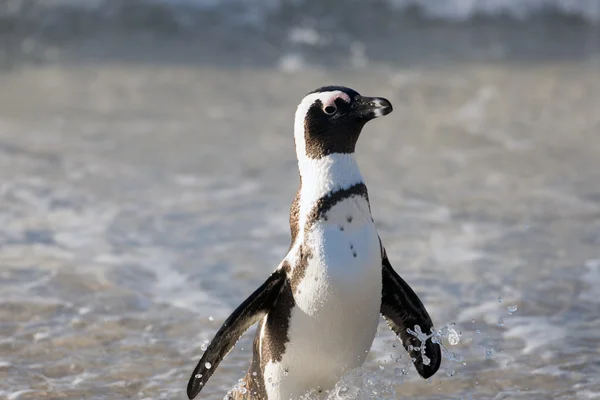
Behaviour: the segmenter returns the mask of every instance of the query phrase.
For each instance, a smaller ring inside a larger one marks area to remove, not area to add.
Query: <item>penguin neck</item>
[[[310,158],[304,155],[298,157],[298,163],[301,182],[301,197],[306,200],[317,200],[336,190],[346,189],[356,184],[364,183],[358,164],[355,157],[354,153],[333,153],[317,159]]]

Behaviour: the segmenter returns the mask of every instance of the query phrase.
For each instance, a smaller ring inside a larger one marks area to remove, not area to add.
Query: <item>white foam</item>
[[[290,31],[288,35],[290,42],[294,43],[311,45],[313,46],[322,43],[322,38],[318,31],[314,29],[305,27],[295,27],[290,29]]]
[[[16,400],[20,398],[21,396],[21,395],[32,392],[36,392],[35,391],[30,389],[27,389],[23,390],[17,391],[7,395],[7,400]]]
[[[583,390],[581,391],[577,391],[576,394],[579,397],[577,398],[588,399],[599,399],[600,397],[600,392],[587,390]]]
[[[589,259],[584,263],[585,271],[580,278],[583,284],[587,287],[579,293],[579,298],[582,301],[586,301],[592,303],[598,303],[600,300],[600,259]]]
[[[231,310],[229,307],[218,299],[201,290],[194,285],[189,285],[189,277],[176,270],[173,266],[178,256],[165,249],[146,247],[141,247],[124,255],[118,260],[118,264],[126,265],[129,264],[139,265],[154,273],[157,279],[152,290],[155,301],[172,305],[183,309],[187,309],[200,314],[204,314],[210,312],[214,313],[219,318],[226,318]]]
[[[597,0],[490,0],[486,1],[478,0],[447,0],[443,1],[433,0],[387,0],[392,6],[403,9],[410,6],[417,6],[429,17],[445,19],[457,21],[466,20],[478,15],[491,16],[507,15],[520,19],[525,19],[548,9],[552,9],[565,14],[578,15],[593,21],[600,21],[600,7]]]
[[[517,338],[524,341],[525,345],[522,351],[523,354],[530,354],[536,351],[540,357],[545,357],[551,353],[548,351],[544,351],[543,348],[551,344],[561,341],[566,337],[567,331],[566,327],[551,323],[547,317],[511,317],[511,324],[504,333],[504,337],[511,339]]]
[[[496,324],[500,317],[506,318],[508,314],[505,307],[494,299],[493,301],[482,302],[478,305],[466,308],[461,311],[457,318],[457,321],[463,323],[467,323],[473,320],[483,321],[489,325],[496,325]]]
[[[362,368],[357,368],[344,375],[336,385],[326,400],[369,400],[375,398],[382,400],[392,400],[397,398],[394,386],[375,373],[366,370]]]

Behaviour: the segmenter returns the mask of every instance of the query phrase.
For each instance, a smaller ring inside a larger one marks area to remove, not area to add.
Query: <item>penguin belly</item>
[[[359,197],[352,197],[337,204],[320,220],[315,223],[305,235],[303,244],[310,253],[302,279],[293,294],[295,305],[291,311],[287,344],[280,363],[267,363],[264,372],[265,386],[270,400],[283,400],[296,399],[312,389],[324,396],[326,391],[332,389],[340,378],[350,370],[362,365],[371,346],[376,332],[380,313],[382,284],[381,249],[378,235],[371,218],[366,199]]]

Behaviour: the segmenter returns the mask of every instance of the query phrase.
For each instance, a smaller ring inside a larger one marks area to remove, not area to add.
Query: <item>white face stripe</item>
[[[305,119],[309,109],[314,104],[316,100],[320,100],[323,105],[323,108],[333,104],[337,99],[341,99],[349,104],[351,100],[347,93],[338,90],[334,91],[312,93],[304,97],[304,98],[298,106],[296,111],[295,118],[294,133],[296,149],[298,160],[302,158],[307,158],[306,153],[306,148],[304,124]]]
[[[329,98],[323,99],[321,101],[323,105],[323,109],[327,107],[327,106],[334,105],[335,107],[335,102],[337,99],[341,99],[347,103],[349,104],[351,101],[350,97],[345,93],[340,91],[335,91],[331,92],[322,92],[324,93],[328,93],[332,94],[328,97]]]
[[[320,198],[335,190],[348,188],[357,183],[364,182],[355,158],[353,154],[332,154],[316,159],[311,158],[306,155],[306,145],[304,123],[308,111],[316,100],[320,100],[324,107],[340,98],[349,103],[351,99],[346,93],[337,90],[325,92],[312,93],[306,96],[298,106],[295,117],[294,133],[299,170],[302,181],[299,208],[299,239],[303,237],[306,220],[308,214]]]

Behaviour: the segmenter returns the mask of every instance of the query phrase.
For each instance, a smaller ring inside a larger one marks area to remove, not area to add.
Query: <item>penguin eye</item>
[[[324,108],[324,112],[329,115],[333,115],[337,110],[337,107],[333,105],[330,105]]]

